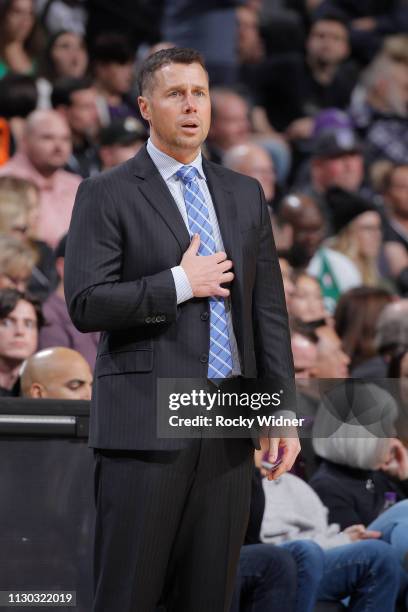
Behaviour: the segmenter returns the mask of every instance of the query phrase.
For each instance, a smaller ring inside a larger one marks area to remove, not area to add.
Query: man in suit
[[[282,283],[263,192],[256,181],[203,160],[199,149],[209,130],[210,108],[208,76],[199,53],[188,49],[166,49],[149,57],[141,69],[139,107],[150,126],[150,140],[134,159],[85,182],[79,188],[67,244],[65,266],[65,294],[73,322],[82,331],[101,331],[92,401],[90,443],[96,454],[95,488],[97,509],[95,551],[94,612],[153,612],[160,602],[173,612],[225,612],[229,609],[238,558],[248,517],[253,448],[249,439],[202,439],[187,440],[158,438],[156,431],[156,390],[158,378],[227,379],[233,377],[293,377],[293,367]],[[266,440],[271,462],[276,460],[279,446],[283,447],[283,462],[274,473],[277,477],[292,465],[299,450],[297,437]]]

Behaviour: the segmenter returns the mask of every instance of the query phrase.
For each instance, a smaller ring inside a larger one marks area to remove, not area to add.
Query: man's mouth
[[[199,123],[195,121],[191,120],[193,121],[187,121],[181,124],[181,127],[185,129],[192,130],[196,129],[199,127]]]

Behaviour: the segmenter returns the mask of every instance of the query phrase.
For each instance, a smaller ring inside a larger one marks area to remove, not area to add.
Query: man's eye
[[[177,91],[173,91],[168,94],[172,97],[174,97],[178,95],[180,93]]]

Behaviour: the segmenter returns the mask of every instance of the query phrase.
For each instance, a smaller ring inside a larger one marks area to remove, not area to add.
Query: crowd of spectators
[[[212,125],[202,153],[211,160],[259,180],[264,191],[279,256],[292,335],[292,347],[300,394],[300,409],[306,414],[310,437],[302,441],[302,452],[294,471],[275,482],[262,479],[262,456],[255,459],[251,514],[232,606],[233,611],[279,609],[312,611],[317,600],[364,611],[371,596],[374,610],[408,609],[408,487],[408,187],[408,0],[153,0],[148,3],[141,0],[0,0],[0,396],[89,400],[99,335],[79,333],[70,321],[64,299],[64,246],[79,182],[111,168],[135,155],[148,139],[148,126],[137,109],[137,76],[140,62],[150,54],[172,45],[197,47],[206,60],[211,81]],[[336,436],[322,436],[328,411],[312,383],[322,379],[341,380],[343,385],[366,378],[372,382],[364,388],[384,404],[395,429],[386,436],[370,436],[342,424]],[[393,403],[383,380],[397,379]]]

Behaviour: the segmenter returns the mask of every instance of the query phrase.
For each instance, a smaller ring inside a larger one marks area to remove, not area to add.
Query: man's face
[[[318,187],[323,191],[334,186],[339,187],[348,191],[355,191],[359,189],[363,180],[364,174],[364,165],[362,156],[358,153],[351,153],[332,158],[314,160],[313,164],[317,172]]]
[[[320,212],[317,209],[311,208],[304,211],[293,223],[293,240],[295,244],[300,245],[309,259],[314,256],[324,237],[324,221]]]
[[[315,377],[315,368],[317,357],[317,346],[307,338],[297,333],[292,336],[291,342],[294,362],[295,374],[295,379],[307,379]]]
[[[134,76],[133,67],[133,62],[128,62],[124,64],[121,64],[114,62],[99,65],[96,70],[98,80],[100,80],[103,86],[110,92],[117,95],[123,95],[129,92],[132,86]]]
[[[391,209],[394,212],[405,219],[408,219],[408,165],[403,167],[398,168],[392,173],[390,185],[386,194],[385,193],[385,198]]]
[[[306,45],[308,56],[311,60],[326,64],[336,64],[345,60],[348,56],[350,51],[349,46],[349,42],[347,30],[341,23],[334,21],[318,21],[311,29]]]
[[[344,353],[340,339],[332,327],[324,326],[316,330],[319,340],[317,348],[316,374],[318,378],[344,378],[348,377],[348,367],[350,360],[348,356]]]
[[[71,141],[71,133],[68,125],[64,118],[49,114],[49,118],[39,120],[29,130],[25,138],[26,152],[32,164],[37,168],[40,173],[47,174],[51,174],[66,164],[71,153],[72,148]]]
[[[221,149],[225,151],[236,145],[242,144],[247,142],[250,134],[249,111],[247,103],[237,94],[227,94],[217,95],[216,110],[211,126],[210,135],[211,141]]]
[[[88,364],[81,356],[66,361],[65,368],[57,368],[53,371],[48,380],[41,383],[43,388],[42,397],[52,399],[89,400],[91,399],[93,377]]]
[[[87,135],[92,136],[96,134],[99,128],[99,121],[96,102],[96,91],[92,88],[77,91],[71,94],[71,105],[66,110],[66,114],[68,122],[73,132],[80,135]]]
[[[162,151],[184,163],[191,161],[195,158],[199,151],[202,143],[207,136],[210,124],[211,110],[207,74],[201,65],[197,63],[190,64],[169,64],[156,71],[150,88],[144,96],[139,96],[139,104],[142,116],[150,123],[150,136],[154,144]]]
[[[34,307],[30,303],[24,300],[19,300],[13,311],[5,318],[0,321],[0,358],[9,360],[22,361],[26,359],[36,351],[38,340],[37,319]]]
[[[276,177],[273,162],[267,152],[260,149],[258,150],[254,150],[248,155],[243,158],[241,165],[237,167],[237,171],[254,178],[259,181],[263,189],[267,202],[271,202],[275,194],[275,187]]]

